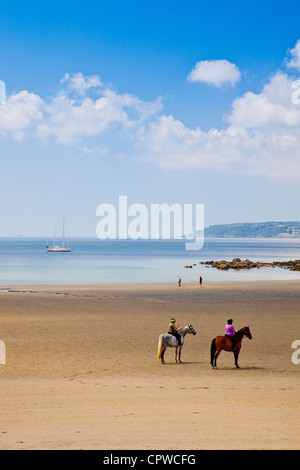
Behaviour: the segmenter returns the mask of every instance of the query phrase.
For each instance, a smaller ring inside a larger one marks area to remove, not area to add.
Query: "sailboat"
[[[56,246],[55,237],[55,226],[54,229],[54,233],[53,246],[51,247],[50,248],[47,244],[46,247],[47,251],[50,252],[70,252],[72,249],[72,247],[65,246],[65,233],[64,235],[65,229],[65,220],[63,217],[63,227],[62,244],[61,246],[57,245]]]

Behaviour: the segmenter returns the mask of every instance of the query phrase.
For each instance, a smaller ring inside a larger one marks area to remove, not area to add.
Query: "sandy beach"
[[[300,281],[231,283],[224,282],[204,284],[201,290],[197,284],[183,284],[179,289],[176,284],[27,286],[2,286],[0,293],[0,339],[6,344],[6,364],[0,364],[1,383],[0,449],[139,449],[143,450],[228,449],[300,449],[299,381],[300,366],[292,362],[292,342],[300,338]],[[224,327],[229,316],[233,319],[236,330],[249,324],[254,339],[244,338],[239,359],[240,370],[235,368],[232,353],[222,352],[218,360],[218,370],[210,367],[210,343],[215,336],[224,334]],[[157,357],[158,336],[166,332],[171,315],[182,325],[192,323],[197,336],[187,335],[182,352],[182,363],[174,363],[175,350],[169,348],[165,355],[166,364],[162,365]]]

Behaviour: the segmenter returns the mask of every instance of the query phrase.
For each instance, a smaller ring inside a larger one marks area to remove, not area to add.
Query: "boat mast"
[[[64,231],[65,231],[64,227],[65,223],[65,219],[63,217],[63,249],[64,247]]]

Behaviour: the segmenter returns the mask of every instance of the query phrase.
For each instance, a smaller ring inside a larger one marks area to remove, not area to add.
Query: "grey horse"
[[[164,355],[167,347],[175,347],[175,361],[181,363],[181,352],[184,342],[184,338],[187,333],[191,334],[196,335],[196,331],[194,329],[191,324],[178,328],[177,332],[181,335],[181,344],[179,347],[177,338],[170,334],[162,334],[159,336],[158,349],[158,359],[161,359],[161,363],[163,364],[165,363],[164,359]]]

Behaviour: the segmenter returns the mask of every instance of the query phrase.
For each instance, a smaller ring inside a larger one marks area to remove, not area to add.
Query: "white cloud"
[[[129,126],[130,122],[119,98],[115,93],[108,90],[98,99],[94,100],[86,98],[78,102],[63,94],[60,95],[51,100],[45,107],[45,118],[42,123],[37,126],[38,135],[43,138],[53,136],[60,142],[67,145],[79,142],[83,136],[91,136],[103,133],[112,124],[120,124],[123,126]]]
[[[25,137],[37,137],[44,140],[53,136],[57,141],[65,145],[74,145],[82,142],[85,137],[101,135],[108,130],[112,129],[116,132],[134,130],[144,121],[150,118],[162,109],[161,98],[151,102],[144,101],[135,96],[126,93],[120,94],[110,88],[103,85],[99,77],[95,75],[87,77],[80,73],[72,75],[66,73],[60,83],[67,84],[67,89],[63,89],[55,96],[44,100],[37,95],[26,90],[11,95],[5,104],[0,105],[0,136],[11,137],[21,143]],[[87,93],[91,88],[95,88],[97,92],[96,98],[87,97]],[[70,89],[74,93],[69,93]]]
[[[17,141],[22,142],[29,128],[34,127],[36,123],[41,121],[43,117],[42,109],[43,105],[43,100],[37,95],[24,90],[18,93],[11,95],[7,100],[5,104],[0,105],[0,135],[5,136],[10,136]]]
[[[300,71],[300,40],[298,40],[294,48],[290,50],[289,51],[289,55],[290,53],[291,57],[286,63],[288,68],[294,68]]]
[[[49,102],[45,107],[45,118],[37,127],[38,135],[42,138],[53,136],[60,142],[66,145],[71,145],[81,141],[86,136],[91,136],[100,135],[114,126],[116,130],[121,129],[129,129],[134,128],[142,121],[155,113],[161,109],[160,99],[155,102],[145,102],[131,95],[127,94],[120,95],[109,88],[105,88],[101,90],[100,97],[94,100],[90,98],[86,97],[78,101],[71,99],[68,95],[61,93]]]
[[[36,94],[25,91],[11,95],[5,104],[0,106],[0,136],[12,138],[21,142],[26,137],[33,137],[41,139],[53,138],[64,145],[77,145],[83,155],[91,154],[108,155],[112,153],[107,139],[94,140],[91,148],[88,137],[102,137],[107,131],[113,131],[115,135],[121,132],[123,137],[127,138],[126,149],[134,150],[132,143],[136,141],[139,158],[148,160],[162,168],[178,170],[192,169],[205,169],[258,174],[275,177],[300,177],[300,106],[292,103],[292,79],[284,72],[276,72],[263,87],[260,93],[247,92],[234,100],[223,129],[212,128],[208,131],[204,131],[197,127],[191,128],[171,115],[161,114],[162,108],[161,99],[147,102],[127,93],[122,94],[103,84],[98,76],[85,77],[81,74],[64,76],[62,83],[68,85],[55,96],[44,100]],[[92,98],[87,94],[94,87],[96,91],[96,97]],[[220,78],[215,83],[222,83]]]
[[[271,78],[269,83],[264,86],[262,92],[258,94],[250,92],[245,93],[242,97],[235,100],[232,105],[232,112],[228,119],[230,123],[238,126],[242,126],[246,128],[270,128],[283,127],[292,128],[296,126],[300,127],[300,107],[295,106],[292,102],[292,85],[293,81],[285,73],[279,72]]]
[[[97,75],[84,76],[80,71],[79,73],[73,74],[66,73],[62,79],[60,83],[67,83],[70,89],[80,94],[80,95],[84,95],[89,89],[94,88],[98,88],[103,85],[101,81],[99,76]]]
[[[275,177],[299,177],[300,173],[299,136],[292,133],[265,133],[258,130],[248,130],[242,127],[230,126],[224,130],[212,129],[207,132],[203,132],[199,128],[191,129],[186,127],[179,121],[170,116],[162,116],[154,123],[149,124],[149,129],[141,137],[141,142],[145,149],[145,154],[148,160],[167,170],[180,170],[203,169],[265,175]]]
[[[238,67],[234,64],[226,60],[204,60],[196,63],[195,67],[192,70],[188,76],[188,81],[193,82],[203,82],[209,84],[213,84],[218,87],[222,87],[223,85],[228,83],[233,87],[240,79],[241,75]]]
[[[300,106],[293,105],[291,98],[291,80],[285,74],[277,73],[264,88],[260,94],[248,93],[232,102],[232,112],[227,118],[229,125],[224,129],[211,129],[206,133],[199,128],[191,129],[172,116],[161,116],[154,122],[148,124],[140,134],[140,145],[144,148],[146,158],[164,169],[174,169],[178,170],[199,169],[222,170],[241,173],[258,174],[274,177],[300,177]]]

